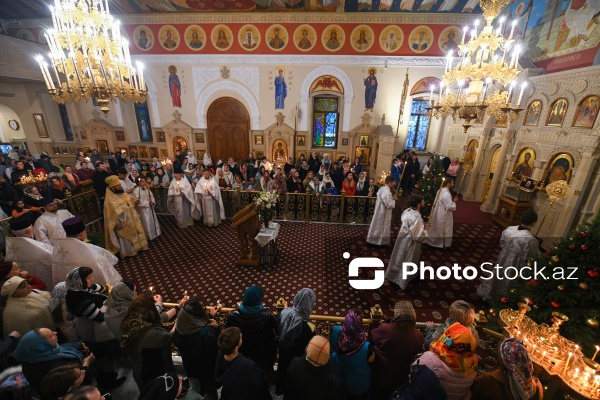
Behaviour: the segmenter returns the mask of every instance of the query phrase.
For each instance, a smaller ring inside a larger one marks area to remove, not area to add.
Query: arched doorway
[[[250,126],[249,115],[243,104],[234,98],[225,97],[215,100],[210,106],[207,113],[208,147],[211,157],[215,163],[220,159],[226,164],[228,157],[233,157],[237,162],[247,159],[249,152],[249,128]]]
[[[501,148],[502,147],[498,146],[493,153],[488,171],[488,173],[482,194],[481,201],[483,204],[487,200],[491,186],[494,176],[494,172],[496,169],[500,153]]]

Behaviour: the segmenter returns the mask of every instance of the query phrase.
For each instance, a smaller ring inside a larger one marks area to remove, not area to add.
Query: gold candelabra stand
[[[21,177],[19,182],[16,184],[21,185],[26,185],[39,183],[44,182],[47,180],[48,176],[46,173],[42,172],[41,171],[38,175],[34,175],[31,170],[30,172],[29,170],[29,174]]]
[[[572,390],[589,399],[600,399],[600,364],[584,356],[579,346],[560,335],[560,326],[569,320],[568,316],[559,312],[553,312],[553,325],[538,324],[525,315],[530,309],[527,300],[518,304],[520,310],[505,309],[499,312],[499,319],[510,337],[520,339],[526,347],[533,362],[543,368],[548,374],[557,376]]]

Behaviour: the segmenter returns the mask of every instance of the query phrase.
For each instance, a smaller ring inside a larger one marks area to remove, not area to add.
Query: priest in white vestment
[[[201,209],[204,224],[208,226],[218,226],[225,218],[225,214],[223,204],[219,187],[217,182],[212,174],[208,169],[203,172],[203,178],[199,180],[195,188],[196,202]]]
[[[5,259],[18,263],[19,268],[40,279],[46,284],[46,290],[52,290],[53,285],[52,272],[52,261],[53,247],[49,244],[26,237],[6,237],[6,254]]]
[[[113,286],[122,281],[122,277],[117,271],[114,266],[118,263],[118,258],[109,251],[98,246],[86,242],[87,238],[86,225],[81,217],[75,217],[62,222],[68,238],[58,239],[54,242],[54,249],[52,259],[53,267],[52,271],[54,285],[66,280],[68,273],[75,268],[84,266],[94,269],[94,276],[97,283],[104,285],[109,284]]]
[[[67,237],[62,226],[62,222],[74,216],[67,210],[58,210],[57,204],[53,198],[47,196],[41,199],[41,204],[45,211],[36,221],[34,225],[34,233],[35,239],[51,245],[53,239]]]
[[[387,176],[385,180],[385,185],[379,189],[374,209],[374,213],[368,233],[367,238],[368,243],[376,245],[390,245],[390,234],[392,218],[392,214],[395,207],[395,200],[390,189],[395,185],[395,180],[393,176]]]
[[[497,264],[502,272],[508,267],[513,267],[519,270],[526,265],[528,259],[538,257],[540,254],[538,241],[529,230],[536,225],[539,216],[533,211],[526,211],[521,214],[521,224],[517,226],[511,226],[504,230],[500,240],[501,250],[498,257]],[[493,279],[482,279],[481,283],[476,292],[479,297],[488,302],[506,295],[506,293],[511,281],[507,279]],[[487,270],[492,270],[491,265]]]
[[[143,178],[138,178],[138,185],[134,190],[132,194],[138,202],[136,207],[140,215],[142,224],[148,240],[150,241],[155,239],[161,234],[161,230],[155,210],[155,199],[153,194],[147,186],[147,181]]]
[[[178,227],[182,228],[186,228],[194,225],[194,219],[200,219],[200,211],[196,208],[196,204],[192,187],[188,179],[180,168],[175,168],[174,173],[174,178],[171,182],[168,191],[168,196],[167,207],[169,211],[176,219]]]
[[[421,245],[428,237],[427,231],[428,227],[423,221],[420,210],[424,204],[424,200],[422,196],[416,195],[412,195],[408,203],[409,207],[402,214],[401,218],[402,224],[395,243],[385,275],[386,279],[398,285],[402,290],[406,290],[408,284],[417,274],[409,276],[404,276],[402,272],[402,267],[404,262],[419,265],[421,249]]]
[[[453,211],[456,210],[456,203],[451,194],[451,190],[454,186],[454,178],[450,177],[445,179],[443,188],[439,191],[435,203],[435,207],[432,212],[430,220],[431,228],[428,232],[428,237],[426,244],[434,247],[443,248],[450,247],[452,243],[453,227]]]

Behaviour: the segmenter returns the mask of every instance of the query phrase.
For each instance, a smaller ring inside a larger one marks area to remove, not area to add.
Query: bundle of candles
[[[556,375],[574,391],[590,399],[600,399],[600,364],[594,361],[600,350],[600,346],[595,346],[596,350],[591,359],[584,356],[579,345],[572,342],[561,336],[559,332],[559,327],[568,320],[567,316],[558,312],[553,312],[553,327],[546,324],[537,324],[524,314],[529,310],[529,300],[525,299],[519,305],[520,310],[502,310],[499,315],[500,319],[505,325],[505,329],[511,337],[521,340],[527,348],[532,361],[542,367],[551,375]]]
[[[42,172],[41,172],[37,175],[33,175],[32,171],[29,171],[29,174],[20,178],[20,180],[19,184],[24,185],[28,184],[32,184],[46,181],[48,177],[46,173]]]

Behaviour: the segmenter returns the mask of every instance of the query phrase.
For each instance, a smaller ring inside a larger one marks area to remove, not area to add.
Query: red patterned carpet
[[[343,316],[349,308],[365,308],[379,303],[389,316],[394,303],[402,298],[413,301],[420,321],[433,319],[436,323],[446,318],[448,305],[457,298],[474,302],[479,309],[484,305],[474,297],[476,282],[451,280],[428,282],[414,280],[402,296],[386,283],[380,290],[357,291],[348,284],[348,261],[343,258],[343,252],[350,252],[351,257],[379,257],[387,264],[392,248],[375,248],[367,245],[365,239],[368,230],[367,226],[287,222],[281,223],[279,242],[280,259],[275,267],[257,268],[236,266],[238,251],[237,238],[228,221],[216,228],[209,228],[199,225],[183,230],[177,227],[171,216],[160,216],[163,235],[150,244],[150,250],[120,261],[117,268],[123,276],[133,278],[143,290],[152,286],[170,302],[177,301],[185,291],[212,305],[219,299],[225,307],[235,307],[248,285],[257,284],[264,288],[266,305],[273,308],[279,296],[291,301],[296,293],[304,287],[311,287],[317,293],[316,314]],[[480,212],[475,203],[461,204],[463,212],[457,212],[454,219],[465,222],[455,223],[453,247],[443,250],[423,246],[422,257],[426,264],[434,266],[458,264],[478,266],[484,261],[495,261],[498,251],[498,240],[501,230],[490,224],[467,224],[470,215],[479,222],[489,222],[489,215]],[[395,238],[400,225],[395,223],[391,234]]]

